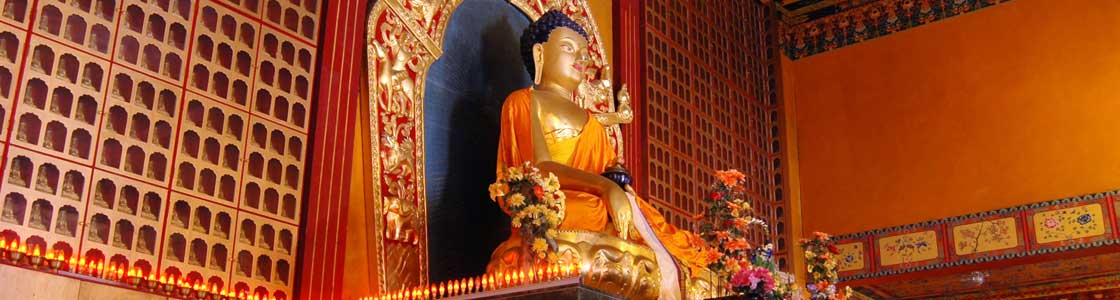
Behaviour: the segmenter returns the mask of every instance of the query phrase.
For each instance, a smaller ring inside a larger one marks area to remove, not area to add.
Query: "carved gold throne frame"
[[[381,0],[376,3],[368,17],[366,36],[371,144],[374,155],[373,163],[374,235],[378,286],[382,291],[427,284],[428,268],[427,206],[425,176],[424,113],[424,86],[428,69],[443,53],[444,34],[453,11],[465,0]],[[583,232],[564,232],[562,238],[561,250],[578,251],[585,263],[592,263],[593,258],[599,260],[585,280],[622,286],[604,286],[635,298],[655,298],[657,293],[648,293],[656,265],[651,249],[615,240],[610,237],[589,237]],[[610,67],[600,39],[600,34],[585,0],[507,0],[533,21],[549,9],[560,9],[588,31],[588,50],[596,74],[609,74]],[[580,104],[593,112],[611,112],[615,110],[614,97],[608,79],[601,75],[589,75],[581,86]],[[618,124],[607,127],[609,138],[621,157],[623,144]],[[709,281],[687,282],[691,296],[700,297],[701,290],[709,291]],[[602,247],[597,244],[611,244],[619,247]]]

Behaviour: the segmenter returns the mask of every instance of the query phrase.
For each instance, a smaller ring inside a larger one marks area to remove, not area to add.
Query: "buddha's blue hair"
[[[566,15],[558,10],[549,10],[538,19],[527,26],[520,37],[520,46],[521,54],[526,70],[531,77],[534,76],[535,64],[532,55],[532,49],[534,45],[548,41],[550,35],[553,30],[561,27],[565,27],[577,32],[586,39],[587,35],[586,31],[578,24]]]

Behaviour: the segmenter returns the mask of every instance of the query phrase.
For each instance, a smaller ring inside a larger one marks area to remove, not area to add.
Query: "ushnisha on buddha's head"
[[[588,62],[587,45],[587,34],[582,27],[562,12],[555,10],[549,10],[525,29],[520,38],[521,52],[527,71],[533,77],[535,85],[558,85],[569,91],[573,90],[577,87],[581,80]]]

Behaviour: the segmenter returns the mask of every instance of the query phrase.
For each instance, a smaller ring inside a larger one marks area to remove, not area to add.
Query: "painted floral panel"
[[[838,253],[838,271],[847,271],[860,270],[864,269],[866,265],[864,259],[865,255],[864,244],[859,242],[849,243],[837,245]]]
[[[881,254],[880,260],[881,266],[888,266],[900,264],[917,262],[935,259],[939,257],[937,234],[935,231],[930,230],[882,238],[878,240],[879,253]]]
[[[984,221],[956,226],[952,229],[954,244],[954,250],[957,255],[964,255],[1012,248],[1019,246],[1018,231],[1014,217],[1008,217],[999,219]]]
[[[1106,224],[1104,220],[1103,206],[1099,203],[1057,210],[1036,213],[1032,217],[1037,243],[1041,244],[1102,235],[1106,233]]]

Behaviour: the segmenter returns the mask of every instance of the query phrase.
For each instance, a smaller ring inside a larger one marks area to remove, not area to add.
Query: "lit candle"
[[[474,284],[474,278],[472,277],[469,279],[468,280],[467,289],[468,293],[473,293],[475,285]]]
[[[444,282],[441,282],[439,286],[438,291],[437,297],[441,298],[445,297],[446,290],[445,287],[446,287]]]

